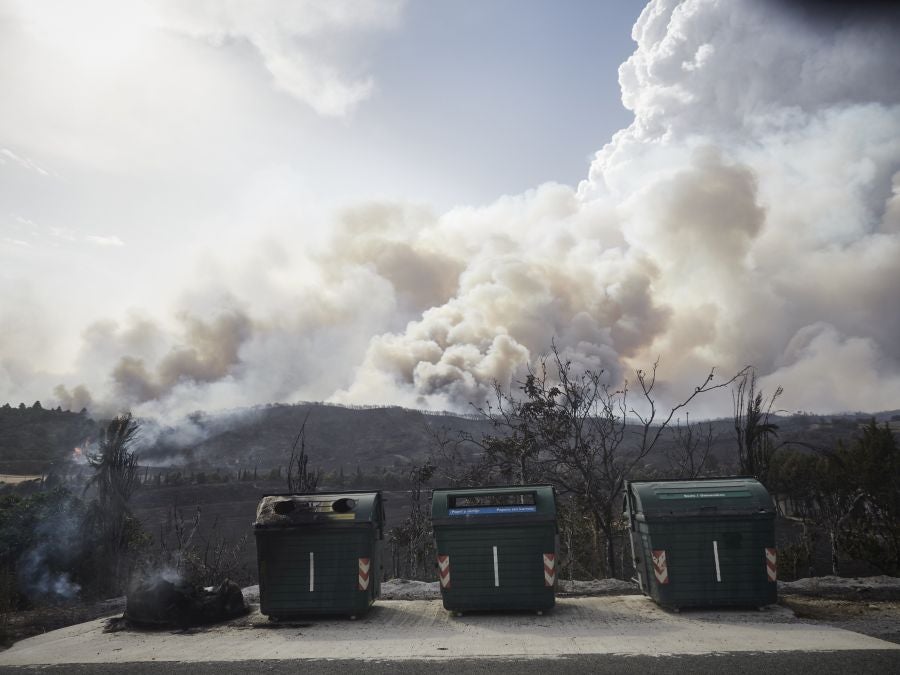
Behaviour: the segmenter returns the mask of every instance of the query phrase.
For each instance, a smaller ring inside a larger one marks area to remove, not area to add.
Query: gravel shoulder
[[[887,641],[900,645],[900,602],[892,601],[854,601],[793,595],[781,597],[779,603],[793,611],[798,618],[855,632]]]
[[[373,660],[515,658],[524,660],[590,654],[654,655],[659,656],[746,652],[831,652],[849,650],[896,651],[900,658],[900,646],[857,633],[796,617],[788,607],[774,606],[762,611],[735,610],[667,612],[643,596],[562,597],[554,610],[542,616],[531,613],[474,613],[457,617],[444,610],[439,600],[382,600],[365,617],[353,622],[345,618],[318,618],[272,623],[255,609],[250,615],[218,625],[185,631],[155,630],[104,632],[105,621],[99,619],[24,640],[0,655],[0,666],[82,663],[189,662],[306,659],[346,659]]]
[[[245,599],[254,609],[249,615],[226,623],[186,631],[154,630],[104,632],[106,617],[122,614],[123,598],[98,603],[62,617],[82,622],[21,641],[0,655],[0,665],[88,663],[239,661],[258,659],[305,658],[398,659],[539,658],[578,654],[646,654],[667,655],[762,651],[896,650],[900,644],[900,601],[886,598],[900,597],[900,579],[874,577],[867,579],[821,578],[779,585],[780,603],[763,611],[725,610],[686,610],[678,614],[663,610],[641,595],[635,584],[614,580],[561,583],[556,609],[542,617],[531,613],[451,615],[443,609],[437,582],[394,580],[382,584],[382,597],[367,616],[355,622],[339,618],[315,618],[303,621],[272,623],[258,611],[259,587],[244,588]]]

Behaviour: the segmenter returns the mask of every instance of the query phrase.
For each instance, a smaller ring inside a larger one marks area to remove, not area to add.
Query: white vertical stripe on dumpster
[[[309,592],[314,592],[314,553],[310,551],[309,556]]]
[[[713,540],[713,545],[715,564],[717,582],[721,582],[721,576],[719,558],[717,544],[717,540]]]
[[[497,546],[493,546],[493,555],[494,571],[494,575],[495,587],[499,587],[499,579],[498,556],[498,551]]]

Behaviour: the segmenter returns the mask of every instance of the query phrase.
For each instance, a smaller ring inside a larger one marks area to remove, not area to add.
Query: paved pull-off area
[[[450,615],[437,600],[380,600],[366,616],[355,621],[344,618],[325,618],[273,624],[257,612],[227,623],[188,631],[151,630],[104,633],[105,620],[100,619],[24,640],[0,655],[0,666],[166,662],[190,663],[301,659],[430,660],[497,658],[538,659],[559,656],[608,654],[657,656],[741,652],[818,652],[882,650],[895,652],[900,663],[900,645],[849,631],[798,619],[788,608],[776,606],[760,611],[736,610],[667,612],[643,596],[560,598],[556,608],[542,616],[531,613]]]

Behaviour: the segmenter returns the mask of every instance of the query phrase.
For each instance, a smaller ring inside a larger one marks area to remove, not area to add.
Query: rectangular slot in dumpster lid
[[[455,517],[462,516],[537,513],[536,497],[533,491],[513,492],[455,495],[448,495],[448,515]]]
[[[556,509],[554,488],[549,485],[521,485],[517,486],[492,486],[481,488],[437,488],[432,493],[432,517],[434,523],[459,524],[465,522],[485,522],[495,520],[499,523],[511,523],[520,520],[555,520]]]

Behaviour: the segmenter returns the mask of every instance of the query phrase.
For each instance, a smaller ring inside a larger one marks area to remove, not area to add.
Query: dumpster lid
[[[286,527],[313,524],[349,524],[372,523],[381,524],[383,520],[383,512],[381,491],[374,492],[340,492],[281,494],[264,495],[257,508],[255,527]]]
[[[435,488],[432,493],[432,519],[437,522],[482,522],[482,518],[491,517],[509,518],[516,517],[531,520],[555,519],[556,514],[555,491],[552,485],[520,485],[516,486],[496,486],[473,488]]]
[[[632,512],[650,517],[658,515],[686,515],[690,514],[711,515],[724,512],[729,514],[774,513],[774,504],[766,488],[755,479],[747,477],[683,480],[631,481],[625,485]]]

